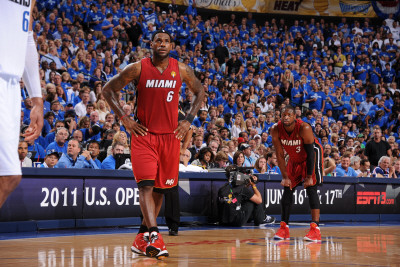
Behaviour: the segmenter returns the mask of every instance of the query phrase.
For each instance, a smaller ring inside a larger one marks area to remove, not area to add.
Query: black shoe
[[[173,230],[169,229],[169,236],[178,236],[178,230],[174,231],[176,230]]]
[[[273,224],[275,221],[275,217],[267,215],[266,216],[263,222],[265,224]]]

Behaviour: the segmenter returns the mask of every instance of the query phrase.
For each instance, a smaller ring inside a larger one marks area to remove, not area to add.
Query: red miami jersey
[[[282,145],[284,149],[289,155],[289,160],[293,162],[304,162],[307,158],[307,154],[304,148],[304,141],[300,134],[300,127],[303,121],[299,119],[295,119],[295,127],[293,132],[289,134],[286,131],[281,121],[278,122],[278,136]],[[314,136],[314,142],[318,144],[318,142]]]
[[[147,128],[150,133],[159,134],[172,134],[177,127],[178,123],[179,89],[180,90],[182,83],[179,71],[178,61],[176,59],[170,58],[169,59],[168,67],[161,73],[153,64],[150,58],[145,58],[141,60],[141,72],[139,81],[136,87],[136,105],[134,113],[137,121],[138,121]]]

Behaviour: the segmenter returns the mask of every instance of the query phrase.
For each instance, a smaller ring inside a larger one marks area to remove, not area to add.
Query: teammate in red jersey
[[[142,213],[144,218],[138,234],[131,248],[133,252],[160,259],[169,256],[162,238],[159,233],[156,221],[163,199],[163,194],[177,186],[179,170],[180,140],[184,138],[192,122],[200,107],[205,94],[201,83],[195,76],[193,70],[188,66],[168,56],[172,48],[171,37],[167,32],[160,30],[153,34],[151,45],[153,53],[153,58],[145,58],[138,62],[128,65],[122,72],[111,79],[103,88],[103,94],[115,113],[120,117],[126,129],[132,133],[131,151],[133,172],[139,189],[139,200]],[[136,95],[135,120],[123,115],[123,111],[119,104],[118,92],[130,82],[135,83],[137,90]],[[182,82],[185,82],[189,89],[194,93],[195,99],[185,119],[178,122],[179,92]]]
[[[317,193],[317,186],[322,183],[323,175],[323,151],[321,146],[313,134],[311,126],[296,117],[295,111],[293,107],[287,106],[282,112],[280,121],[271,128],[271,132],[273,144],[276,150],[278,165],[282,174],[282,181],[281,183],[284,187],[284,192],[282,198],[282,216],[280,228],[275,235],[275,239],[290,239],[288,223],[289,225],[290,210],[293,200],[293,190],[299,183],[303,182],[303,185],[306,189],[311,210],[312,221],[310,226],[310,230],[304,239],[310,241],[321,241],[321,236],[319,227],[320,207],[319,197]],[[284,150],[290,156],[286,166]]]

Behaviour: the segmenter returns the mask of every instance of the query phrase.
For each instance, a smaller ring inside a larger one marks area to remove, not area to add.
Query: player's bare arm
[[[30,21],[28,30],[31,35],[28,39],[27,50],[27,56],[25,62],[25,68],[24,72],[23,79],[26,85],[32,101],[33,107],[30,114],[30,122],[29,126],[23,135],[26,141],[34,140],[38,138],[41,132],[43,125],[43,102],[39,78],[39,72],[37,58],[36,44],[34,43],[33,36],[32,28],[33,20],[32,13],[33,15],[33,8],[35,5],[35,1],[32,1],[31,6],[30,17]],[[33,38],[30,41],[29,38]],[[28,50],[29,48],[33,51]],[[32,58],[28,57],[31,56]]]
[[[304,141],[304,147],[307,154],[307,175],[305,179],[304,180],[303,184],[305,188],[313,185],[313,182],[312,175],[314,171],[315,161],[315,154],[313,144],[314,146],[314,137],[313,132],[311,126],[307,123],[303,123],[300,127],[300,131],[299,132]]]
[[[102,92],[107,102],[118,117],[122,119],[123,124],[127,130],[131,132],[136,137],[139,135],[143,136],[147,134],[148,129],[142,125],[136,122],[131,118],[127,116],[123,116],[124,112],[119,104],[118,94],[121,89],[131,82],[137,84],[140,76],[141,68],[141,62],[137,62],[127,66],[121,73],[115,76],[108,82],[104,85]]]
[[[181,120],[178,125],[178,126],[174,132],[179,140],[180,139],[184,138],[193,120],[201,106],[205,94],[201,82],[197,78],[194,73],[192,69],[187,65],[183,63],[179,63],[179,69],[181,76],[182,82],[185,82],[189,89],[189,90],[193,92],[193,102],[185,120]]]
[[[279,138],[278,129],[278,124],[274,124],[271,128],[271,132],[273,145],[276,151],[277,160],[279,169],[281,170],[282,180],[281,182],[282,186],[291,188],[291,181],[288,177],[286,168],[286,164],[284,156],[284,151]]]

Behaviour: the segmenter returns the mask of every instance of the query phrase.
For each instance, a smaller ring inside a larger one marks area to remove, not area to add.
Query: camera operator
[[[236,165],[238,159],[242,151],[237,151],[234,156],[234,165],[230,166],[226,168],[226,174],[229,182],[219,189],[218,194],[218,206],[219,222],[221,225],[242,226],[253,219],[255,227],[261,224],[270,224],[275,222],[275,218],[271,216],[266,215],[262,201],[262,197],[260,192],[257,188],[256,184],[258,180],[258,176],[252,175],[251,170],[246,170],[246,168],[241,168]]]

